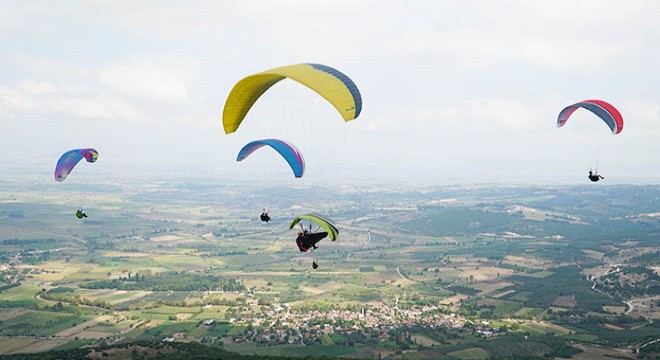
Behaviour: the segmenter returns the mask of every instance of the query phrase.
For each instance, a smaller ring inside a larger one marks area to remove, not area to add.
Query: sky
[[[9,177],[27,171],[50,182],[58,156],[71,148],[92,147],[100,151],[99,162],[76,167],[81,176],[145,173],[166,178],[178,176],[257,179],[281,185],[344,182],[447,184],[482,183],[584,184],[590,166],[606,176],[605,184],[660,183],[660,23],[660,1],[399,1],[391,0],[273,1],[0,1],[0,169]],[[361,91],[363,107],[360,117],[347,123],[333,107],[312,90],[286,79],[266,92],[253,107],[236,133],[225,136],[221,120],[224,102],[235,83],[245,76],[278,66],[308,62],[329,65],[351,77]],[[272,151],[262,149],[240,163],[235,158],[243,144],[263,138],[283,138],[295,144],[303,152],[307,167],[304,178],[295,180],[287,164]],[[586,110],[576,111],[567,125],[557,129],[555,120],[562,107],[590,98],[607,100],[620,110],[626,123],[622,133],[614,137],[603,122]]]

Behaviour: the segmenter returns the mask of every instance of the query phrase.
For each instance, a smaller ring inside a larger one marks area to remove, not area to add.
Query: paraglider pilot
[[[329,234],[326,232],[313,233],[305,229],[301,230],[303,231],[298,230],[298,236],[296,240],[296,243],[302,253],[311,249],[309,248],[317,249],[316,243],[317,243]],[[313,269],[317,269],[319,266],[317,262],[313,260],[312,267]]]
[[[87,214],[82,211],[82,207],[81,209],[77,210],[76,215],[77,218],[79,219],[86,218],[87,216]]]
[[[296,244],[301,252],[306,252],[313,248],[313,249],[317,249],[317,243],[327,237],[332,241],[336,240],[340,232],[332,222],[318,215],[312,214],[306,214],[297,217],[289,224],[289,229],[293,229],[296,225],[300,225],[300,228],[297,233]],[[317,228],[313,233],[312,231],[312,223],[309,224],[309,228],[305,229],[301,222],[303,220],[307,220],[316,224],[325,231],[319,233]],[[314,259],[312,266],[313,270],[319,268],[318,264]]]
[[[269,222],[271,219],[268,214],[269,213],[265,212],[265,208],[262,212],[262,214],[260,216],[261,221],[264,222]]]
[[[592,172],[590,169],[588,177],[592,182],[597,182],[600,180],[604,179],[605,178],[601,175],[597,174],[597,170],[596,172]]]
[[[301,252],[306,252],[312,248],[316,249],[318,246],[314,245],[324,238],[328,236],[328,232],[322,232],[314,233],[305,229],[301,230],[303,231],[298,231],[298,236],[296,240],[296,243],[299,248]]]

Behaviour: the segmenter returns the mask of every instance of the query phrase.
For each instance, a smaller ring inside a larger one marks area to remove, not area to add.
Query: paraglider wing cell
[[[95,162],[98,158],[98,152],[94,149],[88,148],[86,149],[77,149],[68,151],[63,154],[59,159],[56,166],[54,176],[56,181],[60,182],[64,181],[69,174],[72,170],[78,163],[78,162],[84,158],[87,162],[91,163]]]
[[[333,105],[342,116],[345,121],[349,121],[358,117],[361,111],[362,105],[361,95],[356,85],[348,76],[329,66],[318,64],[295,64],[276,68],[248,76],[237,83],[231,91],[226,101],[223,112],[223,125],[226,135],[235,132],[238,128],[250,109],[263,93],[282,79],[289,78],[303,84],[316,92]]]
[[[297,179],[303,176],[305,168],[304,158],[298,149],[292,144],[283,140],[273,139],[265,139],[263,140],[257,140],[249,143],[240,150],[236,161],[241,161],[260,148],[267,145],[275,150],[287,161]]]
[[[290,224],[289,229],[293,229],[300,221],[304,220],[308,220],[317,224],[328,233],[329,240],[335,241],[338,237],[339,231],[333,223],[329,220],[319,215],[313,214],[305,214],[307,215],[302,215],[294,219]]]
[[[612,105],[602,100],[586,100],[581,102],[568,106],[561,111],[557,120],[557,126],[560,127],[564,126],[573,112],[579,108],[584,108],[590,111],[596,115],[606,123],[614,135],[619,134],[622,130],[624,125],[622,116],[618,110]]]

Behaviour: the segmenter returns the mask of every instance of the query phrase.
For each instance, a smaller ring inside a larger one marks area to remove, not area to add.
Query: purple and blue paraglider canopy
[[[253,141],[244,146],[239,152],[237,157],[237,161],[241,161],[258,149],[264,146],[269,146],[275,150],[287,161],[293,172],[296,178],[302,177],[304,173],[305,167],[304,159],[300,151],[292,144],[286,141],[277,139],[265,139],[263,140],[259,140]]]
[[[59,159],[56,166],[54,175],[56,181],[60,182],[64,181],[71,171],[78,163],[78,162],[84,158],[87,162],[94,163],[98,158],[99,154],[95,149],[89,148],[84,149],[77,149],[68,151],[63,154]]]

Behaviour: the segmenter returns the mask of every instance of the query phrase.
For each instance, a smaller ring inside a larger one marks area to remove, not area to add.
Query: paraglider
[[[54,176],[56,181],[60,182],[64,181],[72,170],[78,163],[78,162],[84,158],[88,163],[94,163],[98,159],[99,153],[94,149],[88,148],[86,149],[77,149],[68,151],[63,154],[59,159],[56,166]]]
[[[602,100],[585,100],[566,107],[560,112],[557,121],[557,126],[560,127],[564,126],[574,111],[580,108],[584,108],[590,111],[596,115],[607,124],[613,135],[619,134],[623,129],[624,124],[622,116],[618,110],[612,105]]]
[[[316,244],[323,239],[327,237],[332,241],[334,241],[338,238],[339,232],[335,225],[330,220],[315,214],[305,214],[307,215],[302,215],[294,219],[289,225],[289,229],[292,229],[303,220],[310,220],[309,229],[306,229],[300,224],[301,229],[297,233],[296,244],[301,252],[306,252],[313,248],[314,249],[318,248]],[[325,231],[312,231],[312,222],[316,224]],[[313,269],[317,269],[319,264],[314,261],[312,265]]]
[[[64,181],[73,169],[83,158],[90,163],[97,161],[99,154],[95,149],[89,148],[83,149],[76,149],[65,152],[59,159],[55,168],[54,177],[57,182],[61,182]],[[87,214],[82,211],[81,207],[75,214],[78,219],[86,218]]]
[[[226,135],[236,131],[254,103],[271,87],[278,82],[286,78],[294,80],[315,91],[333,105],[346,122],[352,120],[359,116],[362,106],[362,101],[360,93],[354,82],[347,76],[341,72],[331,67],[319,64],[304,63],[294,65],[282,66],[251,75],[239,81],[233,88],[227,98],[223,112],[223,125]]]
[[[590,169],[588,177],[590,181],[595,182],[597,182],[605,178],[602,175],[598,174],[597,173],[597,169],[595,173],[591,170]]]
[[[339,231],[333,223],[329,220],[319,215],[315,214],[306,214],[298,217],[293,220],[289,225],[289,229],[292,229],[303,220],[307,220],[316,224],[326,232],[325,236],[328,236],[331,241],[336,241],[339,235]],[[301,235],[312,235],[315,233],[311,232],[311,222],[310,225],[310,230],[308,231],[301,226]],[[301,249],[301,251],[306,251],[310,249],[304,250]]]
[[[269,222],[271,219],[267,211],[266,213],[265,208],[262,212],[262,214],[260,216],[260,220],[263,222]]]
[[[559,113],[557,120],[557,127],[561,127],[565,125],[571,116],[577,109],[582,108],[587,109],[600,118],[610,129],[613,135],[617,135],[623,130],[624,122],[621,113],[612,105],[606,101],[593,99],[591,100],[585,100],[566,107]],[[590,181],[597,182],[604,179],[604,177],[596,172],[591,171],[590,169],[588,177]]]
[[[292,144],[286,141],[277,139],[265,139],[263,140],[259,140],[253,141],[244,146],[238,153],[237,160],[239,162],[243,160],[257,150],[265,146],[269,146],[279,153],[287,162],[291,168],[296,178],[300,178],[303,176],[305,169],[305,163],[301,152]]]

